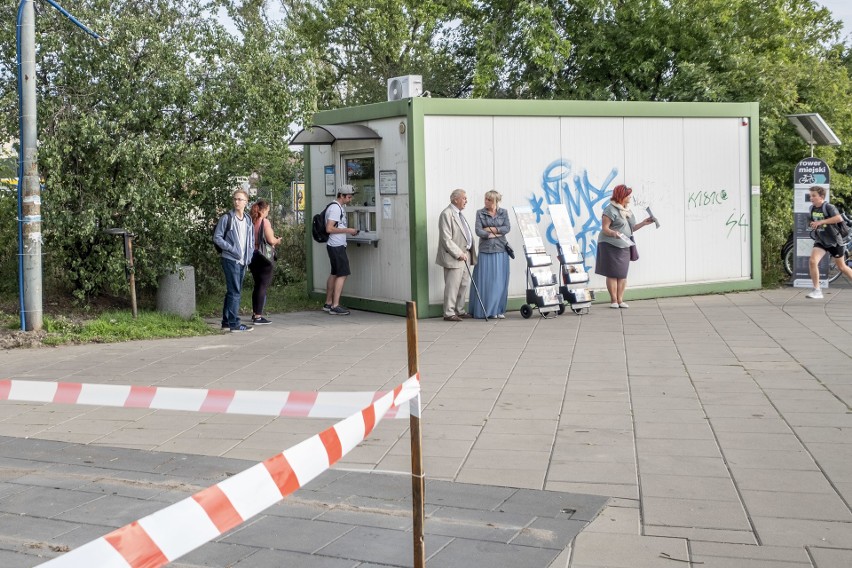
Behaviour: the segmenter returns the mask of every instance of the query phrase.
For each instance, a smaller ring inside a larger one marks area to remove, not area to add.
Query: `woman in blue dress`
[[[478,259],[473,272],[473,281],[476,287],[471,287],[470,312],[474,318],[493,318],[504,319],[507,303],[509,276],[509,256],[505,250],[508,245],[506,237],[511,228],[507,210],[499,207],[502,196],[499,192],[492,190],[485,193],[484,207],[476,212],[475,232],[479,239]],[[482,305],[476,295],[477,289],[481,295]]]

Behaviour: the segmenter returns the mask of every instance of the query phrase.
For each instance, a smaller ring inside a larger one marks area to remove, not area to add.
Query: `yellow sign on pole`
[[[291,184],[293,195],[292,202],[294,206],[294,211],[299,212],[303,212],[305,209],[305,186],[304,182],[292,182]]]

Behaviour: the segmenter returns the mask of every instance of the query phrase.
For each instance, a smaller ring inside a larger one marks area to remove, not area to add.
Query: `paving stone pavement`
[[[852,565],[852,291],[846,286],[829,290],[824,301],[805,300],[806,290],[788,288],[731,294],[634,301],[623,311],[596,304],[589,315],[525,320],[513,312],[505,320],[450,323],[435,319],[419,322],[425,471],[430,483],[447,482],[446,487],[543,490],[583,501],[591,495],[610,499],[605,509],[554,558],[507,561],[517,567],[626,568],[697,566],[704,568],[845,568]],[[359,311],[345,318],[313,312],[282,315],[252,333],[172,340],[0,352],[0,377],[34,380],[258,390],[388,390],[407,378],[404,319]],[[262,460],[328,427],[334,421],[235,416],[75,406],[0,403],[0,434],[22,448],[50,440],[91,451],[101,449],[159,459],[167,452],[207,459]],[[388,420],[326,476],[342,475],[350,470],[407,472],[410,466],[407,421]],[[465,540],[431,516],[427,521],[427,550],[457,554],[452,565],[433,557],[429,565],[449,566],[489,554],[494,543],[486,538]],[[376,540],[378,561],[354,558],[368,566],[388,565],[396,551],[377,522],[352,520],[359,510],[333,521],[357,527],[329,544],[336,555]],[[243,563],[247,566],[278,566],[268,542],[275,529],[258,528],[251,545],[261,549]],[[59,484],[54,494],[73,511],[74,491]],[[101,522],[122,516],[120,503],[99,514]],[[540,521],[544,530],[564,529],[559,516]],[[27,538],[44,540],[49,531],[36,522]],[[0,504],[11,498],[7,481],[1,481]]]
[[[0,437],[0,567],[29,568],[187,497],[255,464],[251,461],[29,439]],[[392,473],[329,470],[295,494],[212,542],[172,563],[175,567],[281,566],[347,568],[374,566],[404,567],[412,564],[411,477]],[[435,566],[483,568],[550,565],[608,501],[606,497],[429,480],[426,487],[426,510],[429,520],[426,528],[427,562]]]

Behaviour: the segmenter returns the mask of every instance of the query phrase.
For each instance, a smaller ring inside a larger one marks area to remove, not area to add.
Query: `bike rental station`
[[[784,269],[790,277],[793,287],[809,288],[813,286],[809,272],[809,259],[815,241],[813,231],[809,228],[810,210],[810,189],[815,186],[823,187],[826,191],[826,202],[830,202],[830,169],[824,161],[813,156],[813,148],[818,145],[837,146],[841,144],[840,140],[817,113],[787,116],[802,138],[810,147],[812,156],[802,159],[795,167],[793,173],[793,229],[782,249],[781,253]],[[830,283],[840,277],[841,273],[827,254],[821,259],[819,266],[821,288],[828,288]],[[852,239],[846,238],[846,262],[850,265],[850,249],[852,249]],[[852,226],[852,220],[841,211],[846,226]]]

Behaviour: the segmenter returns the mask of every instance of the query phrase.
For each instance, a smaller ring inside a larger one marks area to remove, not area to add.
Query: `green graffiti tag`
[[[733,211],[726,222],[726,225],[730,228],[726,237],[730,237],[731,233],[735,227],[749,227],[748,221],[744,213],[740,214],[738,219],[735,219],[736,211]]]
[[[720,205],[727,200],[728,196],[727,192],[724,189],[719,191],[699,191],[688,194],[688,209],[716,205]]]

